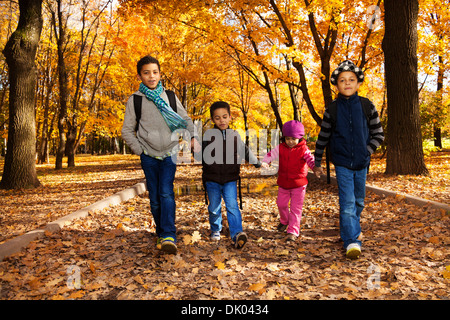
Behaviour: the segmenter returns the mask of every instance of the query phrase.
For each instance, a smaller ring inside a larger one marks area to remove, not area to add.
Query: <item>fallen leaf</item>
[[[171,293],[177,289],[177,287],[173,285],[166,287],[165,290],[166,292]]]
[[[184,235],[183,237],[183,241],[184,245],[188,245],[190,244],[192,240],[192,236],[190,235]]]
[[[258,291],[265,287],[265,284],[263,283],[254,283],[256,284],[252,284],[249,286],[249,290],[254,291]]]
[[[95,273],[96,269],[96,267],[94,263],[90,263],[89,265],[89,269],[90,269],[92,273]]]
[[[192,237],[192,243],[194,243],[200,240],[201,238],[201,233],[200,235],[199,230],[198,232],[197,230],[193,232]]]
[[[85,291],[81,290],[79,290],[74,292],[69,295],[68,299],[77,299],[81,298],[85,295]]]
[[[429,242],[435,244],[439,244],[439,237],[437,236],[432,236],[434,237],[430,237],[428,240]]]
[[[450,265],[449,265],[447,266],[446,266],[445,270],[442,271],[442,275],[444,278],[445,279],[450,279]]]
[[[140,275],[136,275],[133,279],[138,283],[142,285],[144,284],[144,282],[141,276]]]
[[[35,278],[33,277],[28,283],[28,284],[32,290],[35,290],[41,287],[42,287],[42,283],[40,282],[39,278]]]
[[[289,250],[287,249],[283,249],[285,250],[280,250],[275,252],[276,255],[283,256],[288,256],[289,254]]]

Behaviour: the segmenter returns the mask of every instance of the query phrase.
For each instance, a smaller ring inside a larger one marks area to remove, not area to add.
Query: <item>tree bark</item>
[[[0,187],[6,189],[34,188],[40,185],[37,175],[35,158],[36,154],[35,91],[37,76],[37,70],[35,62],[37,48],[39,43],[43,23],[42,14],[42,0],[19,0],[20,15],[17,29],[10,37],[3,51],[9,70],[10,95],[9,106],[9,120],[7,150],[2,179]]]
[[[63,158],[65,153],[66,143],[66,137],[65,128],[67,120],[67,106],[69,94],[68,83],[68,77],[64,54],[64,47],[66,43],[66,33],[64,19],[63,17],[61,0],[57,0],[57,12],[52,12],[52,22],[56,40],[57,38],[58,66],[59,98],[58,126],[59,144],[56,152],[55,169],[63,169]]]
[[[440,116],[441,112],[442,112],[441,107],[443,104],[443,93],[444,73],[445,71],[443,67],[443,56],[439,55],[438,59],[439,63],[438,69],[437,86],[437,95],[439,107],[438,108],[438,116]],[[435,123],[434,134],[434,146],[440,148],[441,150],[443,146],[442,143],[442,139],[441,128],[439,124],[437,126]],[[443,38],[439,35],[439,39]]]
[[[417,51],[417,34],[418,0],[385,0],[385,34],[382,45],[385,57],[385,66],[388,109],[387,140],[387,155],[386,174],[409,174],[424,175],[428,174],[424,159],[420,121],[418,92]]]

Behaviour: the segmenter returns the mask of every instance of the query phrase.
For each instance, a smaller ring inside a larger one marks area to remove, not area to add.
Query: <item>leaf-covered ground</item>
[[[450,218],[447,212],[407,204],[399,197],[386,199],[368,192],[362,220],[364,239],[363,256],[357,261],[345,259],[338,232],[338,200],[336,187],[311,178],[305,201],[300,238],[293,244],[285,243],[284,235],[274,231],[278,221],[276,204],[275,177],[261,177],[257,169],[247,166],[243,168],[243,185],[251,184],[249,192],[244,188],[243,225],[249,236],[249,243],[241,250],[234,249],[225,231],[219,243],[209,241],[209,227],[204,197],[202,191],[184,195],[182,185],[200,185],[200,166],[179,166],[176,179],[177,203],[178,255],[165,255],[155,248],[155,235],[146,194],[75,221],[58,233],[47,233],[45,237],[32,242],[26,249],[0,262],[0,299],[291,299],[448,299],[450,271]],[[85,157],[86,163],[73,170],[66,169],[63,183],[51,169],[41,168],[41,181],[46,181],[44,187],[36,191],[2,191],[1,226],[4,240],[20,232],[46,223],[132,185],[143,178],[136,157],[115,156],[103,158],[100,166],[95,157]],[[432,180],[439,179],[439,184],[421,177],[386,177],[376,171],[383,166],[374,161],[368,183],[395,188],[409,184],[409,188],[400,190],[408,193],[419,192],[436,201],[447,202],[449,177],[447,156],[429,158]],[[27,226],[22,228],[20,221],[27,217]],[[32,209],[33,219],[28,215]],[[4,231],[9,222],[11,227]]]
[[[50,164],[37,166],[38,177],[42,186],[36,189],[28,190],[0,190],[1,205],[0,210],[0,243],[24,233],[44,226],[48,223],[107,197],[143,180],[143,175],[137,157],[129,155],[115,155],[113,156],[76,156],[76,168],[66,168],[56,171],[54,167],[54,158]],[[0,170],[3,169],[3,160],[0,160]]]

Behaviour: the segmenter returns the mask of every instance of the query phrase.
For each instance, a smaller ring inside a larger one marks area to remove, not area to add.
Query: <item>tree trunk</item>
[[[443,60],[443,56],[439,55],[438,59],[439,63],[438,69],[437,86],[437,93],[439,109],[437,110],[437,114],[439,117],[442,111],[441,108],[443,104],[443,89],[444,75]],[[440,125],[435,124],[434,133],[434,146],[440,148],[441,150],[443,146],[442,144],[442,140],[441,129]],[[441,39],[441,37],[438,38]]]
[[[58,66],[59,98],[58,126],[59,144],[56,152],[55,169],[63,169],[63,158],[65,153],[66,137],[65,129],[67,118],[67,103],[69,95],[68,84],[68,77],[64,54],[64,48],[66,41],[66,32],[63,19],[62,7],[61,0],[57,0],[57,13],[52,12],[52,22],[56,40],[57,38]]]
[[[417,32],[418,0],[385,0],[385,34],[382,45],[385,57],[385,66],[388,109],[387,140],[388,148],[387,155],[386,174],[413,174],[420,175],[428,173],[424,160],[420,122],[419,109],[417,69]]]
[[[77,127],[76,120],[73,120],[75,121],[68,125],[67,136],[66,146],[65,149],[65,153],[68,159],[67,160],[68,167],[75,167],[75,148],[77,133],[78,132]]]
[[[9,121],[7,150],[2,179],[0,187],[6,189],[32,188],[37,187],[41,184],[37,177],[35,161],[36,151],[35,100],[35,90],[37,78],[37,69],[35,63],[36,53],[39,42],[43,24],[42,13],[42,0],[19,0],[20,15],[17,29],[10,37],[3,51],[9,70],[10,95],[9,106]]]

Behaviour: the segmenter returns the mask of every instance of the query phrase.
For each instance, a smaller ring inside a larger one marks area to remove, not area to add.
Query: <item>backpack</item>
[[[139,127],[139,122],[141,117],[142,103],[142,97],[141,95],[133,94],[134,104],[135,113],[136,117],[136,124],[135,131],[136,133]],[[165,90],[166,93],[168,97],[170,105],[174,112],[177,112],[177,106],[176,101],[175,94],[173,91],[169,90]]]

